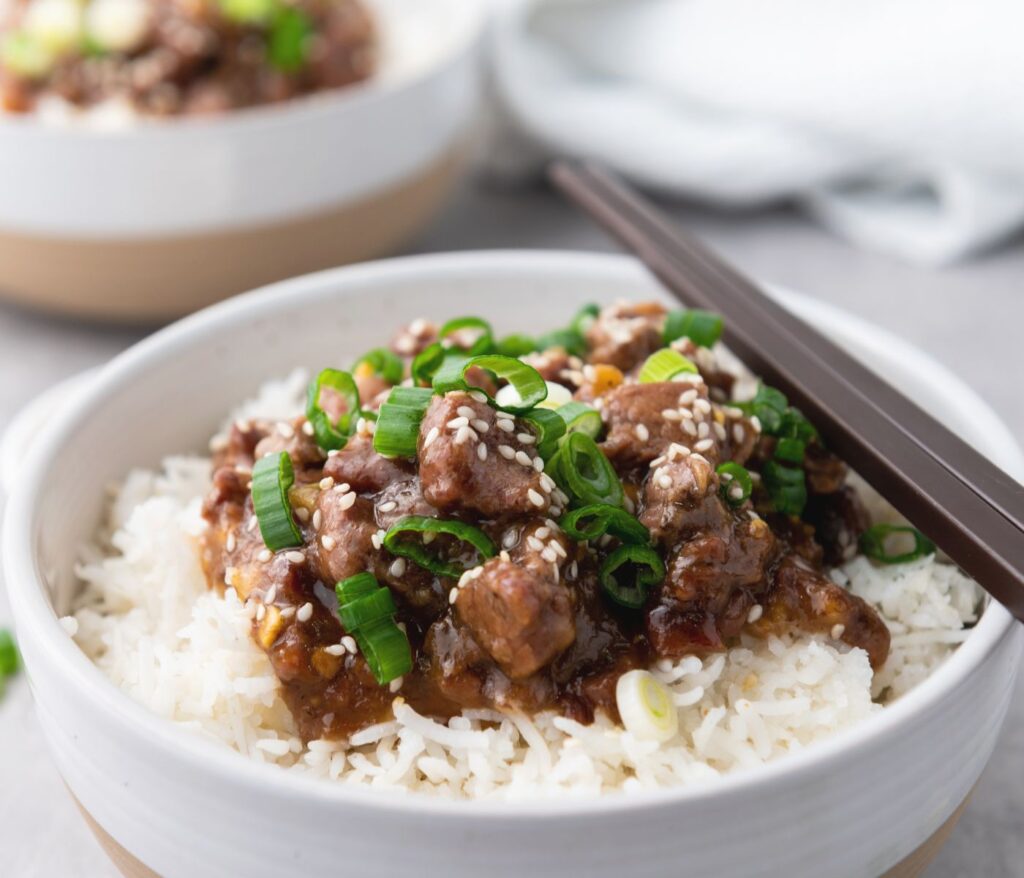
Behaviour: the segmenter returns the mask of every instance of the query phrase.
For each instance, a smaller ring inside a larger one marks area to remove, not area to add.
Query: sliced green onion
[[[445,360],[447,353],[446,349],[438,342],[434,342],[427,347],[413,359],[410,369],[410,373],[417,384],[430,385],[437,370]]]
[[[18,671],[20,664],[20,659],[15,640],[11,632],[6,629],[0,629],[0,680],[5,677],[12,676]]]
[[[379,684],[384,685],[410,672],[413,666],[411,647],[407,636],[392,619],[383,619],[356,630],[353,635],[372,673]]]
[[[777,441],[774,453],[774,458],[781,461],[798,465],[802,465],[805,456],[806,446],[800,439],[785,437]]]
[[[552,475],[578,504],[605,503],[614,506],[622,506],[624,495],[622,485],[610,463],[591,437],[580,431],[567,436],[558,452],[552,457],[548,468]]]
[[[762,431],[769,435],[777,435],[783,423],[783,417],[786,413],[788,408],[788,401],[785,395],[776,389],[761,382],[753,399],[747,402],[735,403],[737,407],[750,416],[756,416],[760,422]]]
[[[517,358],[533,352],[537,349],[536,341],[531,337],[519,334],[513,334],[497,342],[495,346],[495,352],[502,355]]]
[[[621,508],[604,504],[590,504],[569,512],[559,521],[559,525],[570,538],[579,541],[587,540],[594,541],[608,533],[626,543],[647,545],[650,541],[650,534],[647,528],[631,515]]]
[[[41,79],[51,72],[56,60],[52,52],[48,51],[43,44],[25,31],[12,31],[0,36],[0,67],[5,68],[16,76],[28,79]]]
[[[352,632],[362,627],[376,622],[382,619],[391,619],[397,610],[389,588],[377,588],[373,592],[343,604],[339,603],[339,617],[346,630]]]
[[[409,387],[395,387],[391,391],[386,401],[381,405],[373,438],[373,445],[376,452],[389,457],[412,457],[416,455],[421,422],[433,396],[433,392],[429,388]]]
[[[914,527],[881,523],[873,526],[862,534],[860,540],[861,551],[868,557],[886,565],[907,563],[935,553],[936,547],[934,543]],[[904,553],[892,554],[886,548],[886,542],[892,535],[908,534],[913,538],[914,548]]]
[[[736,507],[740,506],[750,498],[753,488],[752,480],[748,471],[741,465],[732,461],[728,461],[719,465],[715,471],[719,474],[721,485],[721,492],[723,497],[729,505]]]
[[[293,518],[288,498],[288,491],[294,483],[294,473],[291,460],[286,451],[264,455],[255,463],[252,473],[252,495],[254,508],[262,538],[266,546],[273,551],[303,545],[302,535]]]
[[[548,393],[547,384],[537,370],[515,358],[499,355],[483,355],[465,358],[453,357],[447,358],[434,375],[433,388],[436,393],[442,394],[458,390],[479,390],[484,392],[492,406],[497,406],[496,402],[484,389],[469,383],[465,377],[469,369],[478,368],[494,373],[498,378],[508,381],[516,389],[521,403],[501,407],[516,414],[532,409],[546,398]]]
[[[343,448],[352,434],[358,419],[360,402],[358,388],[350,373],[328,368],[321,371],[308,388],[307,396],[306,415],[313,428],[316,441],[319,447],[325,450],[331,450]],[[321,397],[325,388],[338,393],[345,402],[346,409],[335,424],[321,405]]]
[[[565,421],[567,434],[581,432],[595,439],[599,436],[603,429],[603,422],[599,411],[583,403],[574,401],[565,404],[556,409],[556,413]]]
[[[724,328],[724,321],[718,314],[693,308],[692,310],[676,310],[669,313],[666,319],[663,336],[666,346],[682,337],[687,337],[700,347],[711,347],[720,339]]]
[[[439,519],[421,516],[407,516],[400,520],[389,529],[383,540],[383,546],[393,554],[406,558],[435,574],[457,578],[464,572],[496,554],[496,546],[482,530],[460,521]],[[447,558],[441,558],[421,540],[413,542],[407,539],[408,535],[426,534],[453,536],[464,548],[458,557],[449,553]]]
[[[404,373],[404,367],[401,359],[391,351],[385,348],[376,348],[364,355],[353,364],[352,370],[354,374],[362,364],[366,364],[371,368],[374,374],[378,375],[389,384],[396,385],[402,381]]]
[[[612,552],[605,560],[599,569],[599,580],[605,593],[615,602],[630,609],[639,609],[644,605],[649,590],[664,580],[665,572],[664,564],[659,556],[652,548],[636,545],[625,545]]]
[[[577,330],[569,328],[552,331],[541,336],[537,340],[537,350],[544,351],[554,348],[561,348],[571,355],[582,357],[587,354],[587,345],[584,336]]]
[[[799,440],[806,445],[819,436],[817,430],[797,408],[791,406],[786,408],[782,416],[777,433],[781,437]]]
[[[381,588],[376,579],[370,572],[364,572],[353,576],[337,583],[335,589],[340,609],[341,605],[353,602],[361,598],[374,593]]]
[[[267,57],[271,65],[284,73],[295,73],[306,64],[310,40],[314,33],[314,27],[312,19],[296,7],[284,6],[274,17],[267,36]]]
[[[642,367],[639,376],[639,383],[654,383],[671,381],[674,376],[683,373],[697,373],[698,369],[691,361],[675,350],[668,348],[664,348],[649,356]]]
[[[475,356],[491,352],[493,348],[493,333],[491,325],[486,321],[480,318],[471,316],[453,319],[444,324],[439,331],[438,337],[443,346],[443,342],[449,336],[464,329],[480,329],[480,334],[474,342],[465,352],[468,356]]]
[[[395,606],[390,590],[379,585],[375,577],[368,573],[360,573],[336,584],[339,609],[339,616],[345,629],[353,635],[370,669],[378,683],[384,685],[412,670],[412,653],[408,638],[394,621]]]
[[[589,303],[581,308],[576,314],[570,324],[570,329],[583,337],[593,324],[599,315],[600,309],[598,305],[593,303]]]
[[[673,693],[649,671],[637,669],[621,674],[616,683],[616,704],[624,727],[637,739],[664,742],[672,738],[678,732],[678,710],[673,699]]]
[[[279,6],[277,0],[218,0],[218,6],[224,17],[235,23],[247,25],[266,25],[278,10]]]
[[[537,450],[543,460],[547,461],[557,450],[559,441],[566,433],[566,423],[556,412],[546,408],[535,408],[520,416],[523,420],[530,422],[536,429],[537,435]]]
[[[807,501],[807,494],[804,469],[788,466],[771,459],[762,467],[762,478],[775,509],[782,514],[798,517],[802,514]]]

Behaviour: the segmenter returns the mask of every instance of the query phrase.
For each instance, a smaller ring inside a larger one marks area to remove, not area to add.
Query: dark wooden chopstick
[[[555,183],[634,253],[687,305],[716,310],[726,318],[727,342],[753,370],[784,391],[817,425],[828,443],[1016,616],[1024,621],[1024,490],[965,443],[828,340],[764,295],[757,287],[674,226],[654,206],[608,174],[587,164],[559,162],[550,171]]]

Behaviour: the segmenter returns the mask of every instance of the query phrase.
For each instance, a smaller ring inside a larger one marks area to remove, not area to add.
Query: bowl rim
[[[29,136],[111,142],[135,142],[164,137],[186,136],[192,133],[222,133],[249,134],[261,129],[321,122],[344,111],[383,102],[424,82],[471,53],[482,40],[489,14],[486,0],[447,0],[447,5],[460,14],[457,32],[444,49],[394,76],[371,76],[365,80],[341,87],[314,92],[279,102],[235,109],[213,116],[176,116],[165,118],[138,117],[131,125],[106,128],[84,124],[55,124],[42,120],[37,113],[15,114],[0,112],[0,136],[12,132]]]
[[[502,819],[530,820],[640,811],[671,806],[697,806],[750,793],[782,778],[795,783],[825,771],[833,760],[866,753],[907,723],[930,710],[977,669],[1006,638],[1018,634],[1008,611],[992,600],[964,643],[931,675],[900,700],[854,726],[784,758],[750,769],[738,770],[705,783],[584,798],[572,796],[518,800],[459,800],[331,782],[254,761],[227,747],[180,729],[135,701],[107,678],[66,633],[47,600],[33,547],[33,526],[40,487],[47,474],[47,461],[63,447],[74,428],[109,392],[130,386],[136,368],[164,361],[178,349],[206,342],[237,319],[248,320],[298,306],[320,295],[345,296],[346,288],[384,279],[478,277],[483,273],[560,277],[598,274],[649,289],[652,280],[637,261],[620,255],[547,250],[493,250],[408,256],[323,271],[279,282],[221,302],[172,324],[127,349],[103,367],[90,384],[57,417],[33,448],[8,504],[3,533],[4,574],[19,636],[34,641],[37,653],[125,733],[161,755],[167,765],[181,759],[218,782],[284,798],[412,816],[453,816],[476,823]],[[781,299],[893,351],[944,387],[991,436],[994,456],[1019,478],[1024,469],[1024,455],[1009,430],[989,406],[954,373],[906,341],[840,309],[775,288]]]

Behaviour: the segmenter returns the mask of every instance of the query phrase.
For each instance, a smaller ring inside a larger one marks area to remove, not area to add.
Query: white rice
[[[150,710],[190,731],[226,745],[253,759],[334,781],[459,798],[524,798],[561,795],[578,796],[707,782],[728,772],[758,766],[861,722],[928,676],[967,635],[980,603],[980,589],[955,568],[929,558],[898,567],[879,568],[859,557],[832,575],[878,609],[893,633],[891,654],[883,669],[874,676],[865,652],[819,637],[749,638],[724,654],[659,663],[652,671],[673,691],[679,714],[679,733],[665,744],[639,740],[603,717],[587,727],[552,713],[532,717],[472,709],[444,724],[418,714],[398,698],[393,705],[394,719],[357,733],[348,743],[324,740],[301,744],[266,655],[251,641],[249,617],[232,589],[222,597],[207,588],[198,557],[201,500],[210,482],[210,463],[204,458],[175,457],[164,460],[161,472],[131,472],[111,504],[108,524],[94,546],[86,548],[78,572],[84,584],[66,628],[113,682]],[[266,386],[258,399],[242,407],[233,417],[284,417],[295,412],[305,381],[299,374]]]

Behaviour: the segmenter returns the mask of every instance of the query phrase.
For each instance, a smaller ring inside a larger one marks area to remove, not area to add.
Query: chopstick
[[[549,174],[557,186],[638,257],[685,305],[709,308],[726,317],[726,341],[751,369],[782,390],[811,418],[829,444],[912,521],[933,538],[949,556],[1017,617],[1024,622],[1024,488],[844,351],[764,294],[753,283],[678,228],[645,199],[606,172],[590,164],[560,161],[553,165]]]

